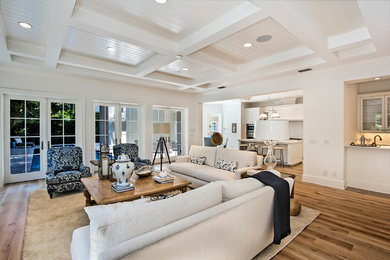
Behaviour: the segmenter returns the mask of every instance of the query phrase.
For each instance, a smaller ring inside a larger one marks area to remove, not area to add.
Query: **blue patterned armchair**
[[[47,190],[51,198],[53,197],[53,193],[58,192],[64,192],[84,189],[84,185],[82,183],[80,179],[84,177],[88,177],[92,176],[90,172],[90,168],[88,166],[84,166],[82,158],[82,149],[79,147],[52,147],[47,151],[48,170],[46,174],[46,184]]]
[[[131,162],[133,162],[136,170],[145,165],[151,165],[151,164],[150,160],[146,159],[142,159],[138,157],[138,155],[139,149],[137,145],[132,143],[126,143],[122,144],[118,144],[113,147],[115,161],[117,159],[119,155],[123,154],[127,154],[128,155]]]

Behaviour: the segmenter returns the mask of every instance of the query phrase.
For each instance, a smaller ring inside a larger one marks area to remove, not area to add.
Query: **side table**
[[[290,215],[292,216],[296,216],[300,214],[301,210],[301,205],[294,197],[295,179],[296,176],[293,174],[280,172],[281,176],[281,178],[286,178],[290,177],[290,178],[294,179],[294,185],[293,185],[290,197]],[[246,174],[245,172],[242,176],[242,178],[246,178],[262,170],[248,170]]]

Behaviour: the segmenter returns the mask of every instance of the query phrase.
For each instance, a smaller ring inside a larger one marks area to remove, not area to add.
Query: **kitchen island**
[[[369,146],[345,146],[346,170],[346,176],[347,186],[367,190],[390,194],[390,146],[381,146],[377,147]]]
[[[282,141],[277,141],[275,146],[278,146],[283,148],[283,150],[284,164],[290,166],[296,165],[302,162],[303,160],[303,140],[280,140]],[[258,147],[258,153],[261,153],[261,147],[266,145],[264,144],[264,140],[258,139],[239,139],[239,145],[240,149],[246,149],[245,147],[249,144],[255,144],[256,147]],[[277,151],[275,155],[279,158],[279,155]]]

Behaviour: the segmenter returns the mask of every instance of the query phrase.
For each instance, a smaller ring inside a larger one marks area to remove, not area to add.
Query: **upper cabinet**
[[[367,94],[358,96],[359,100],[359,128],[361,132],[390,132],[390,93],[378,93],[374,94]]]
[[[303,104],[292,104],[290,105],[286,105],[274,106],[273,109],[280,115],[280,119],[288,120],[293,121],[299,121],[303,120]]]
[[[260,113],[259,114],[260,110],[259,107],[255,107],[257,108],[246,108],[245,111],[245,124],[255,124],[256,120],[258,120]]]

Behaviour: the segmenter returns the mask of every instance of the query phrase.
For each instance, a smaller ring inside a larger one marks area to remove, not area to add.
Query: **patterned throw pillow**
[[[190,158],[190,162],[195,164],[202,165],[205,163],[206,157],[204,156],[195,156],[191,155]]]
[[[233,172],[237,170],[239,161],[226,161],[220,158],[216,161],[215,166],[215,168],[229,171]]]

